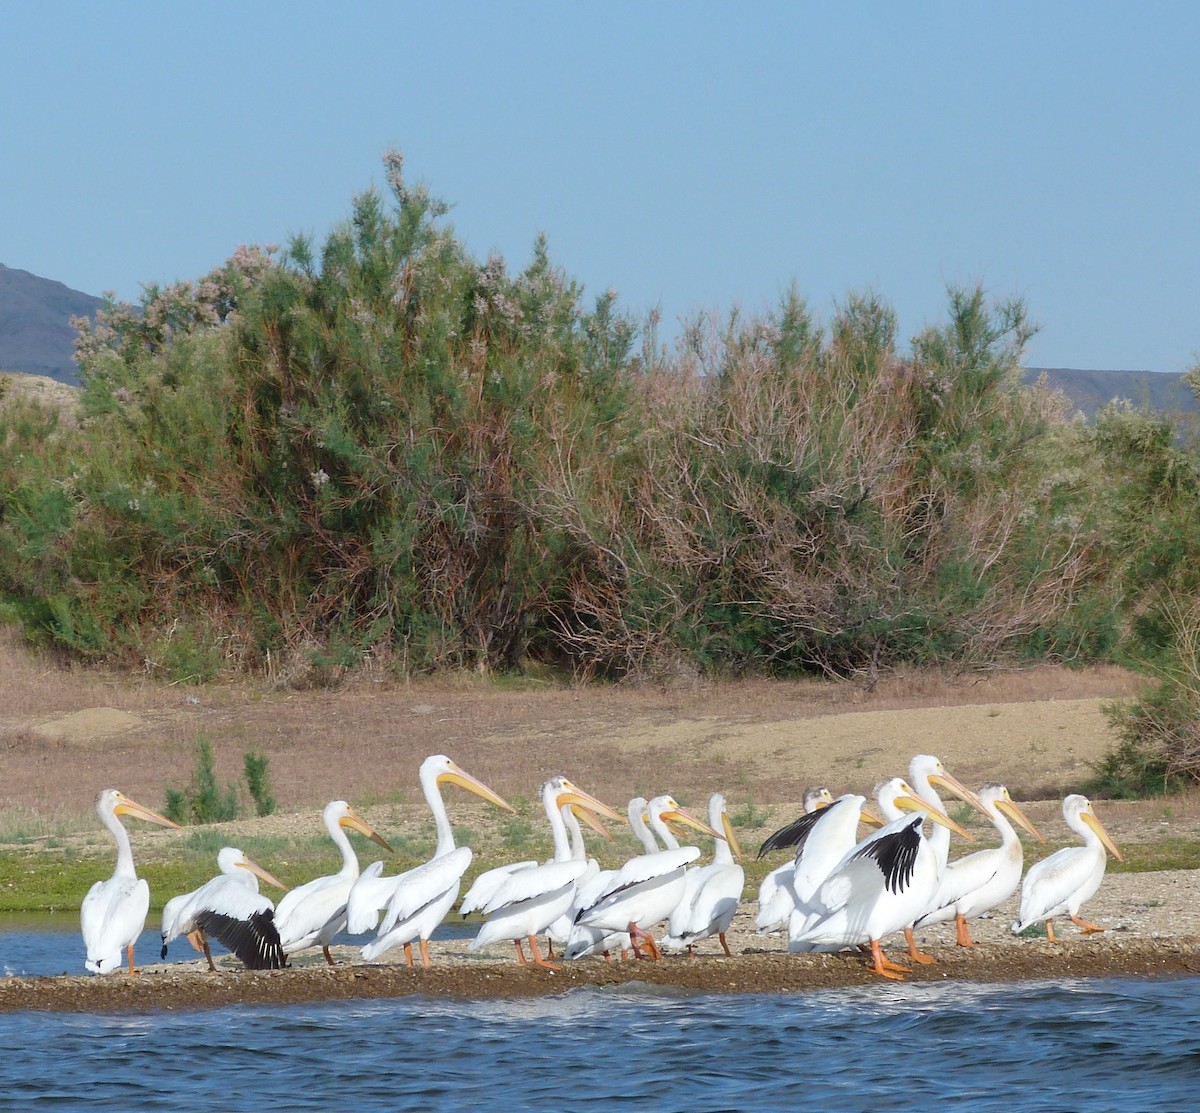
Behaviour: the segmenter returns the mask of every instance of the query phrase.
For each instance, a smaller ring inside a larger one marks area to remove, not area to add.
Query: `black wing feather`
[[[811,813],[806,813],[793,822],[771,834],[762,844],[757,855],[758,860],[776,850],[795,847],[797,855],[816,823],[820,820],[825,809],[820,809]]]
[[[871,841],[854,854],[854,858],[873,858],[883,874],[886,888],[895,895],[907,888],[911,881],[921,840],[920,828],[925,818],[919,814],[900,830]]]
[[[272,912],[270,909],[254,913],[247,921],[209,910],[201,911],[196,917],[196,926],[230,950],[250,969],[279,969],[287,965]]]

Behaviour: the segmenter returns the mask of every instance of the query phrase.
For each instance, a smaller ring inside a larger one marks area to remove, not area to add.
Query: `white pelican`
[[[614,932],[579,924],[574,921],[581,909],[591,907],[609,889],[619,870],[600,870],[578,882],[573,907],[568,913],[571,919],[565,939],[555,938],[567,948],[566,957],[573,959],[581,958],[591,954],[602,953],[607,960],[612,950],[619,950],[622,958],[626,958],[631,943],[628,931],[623,929]],[[648,802],[644,797],[636,796],[627,803],[627,815],[629,826],[647,854],[656,853],[660,848],[653,834],[646,825]]]
[[[1074,793],[1064,799],[1062,809],[1066,824],[1084,839],[1084,846],[1063,848],[1031,866],[1022,882],[1019,917],[1012,925],[1013,934],[1018,934],[1030,925],[1045,920],[1049,942],[1056,942],[1052,919],[1066,912],[1085,935],[1105,930],[1079,917],[1079,908],[1098,891],[1105,872],[1108,852],[1121,861],[1120,852],[1094,813],[1088,798]]]
[[[771,871],[765,876],[759,887],[756,927],[760,934],[766,934],[786,926],[796,902],[792,881],[795,863],[794,856],[791,860]],[[804,814],[808,815],[833,803],[834,798],[826,786],[814,786],[805,791],[803,803]],[[764,841],[757,856],[760,859],[773,850],[794,846],[796,841],[786,839],[786,833],[794,826],[790,824]],[[782,836],[785,841],[776,841]]]
[[[219,874],[194,891],[171,898],[163,908],[161,958],[167,958],[168,944],[183,934],[206,957],[210,971],[216,971],[207,937],[211,935],[231,951],[250,969],[276,969],[285,966],[285,957],[274,919],[274,903],[258,891],[258,877],[284,891],[285,885],[251,860],[240,849],[226,846],[217,855]]]
[[[857,844],[859,823],[865,821],[880,829],[883,822],[865,808],[866,798],[856,794],[844,794],[825,807],[808,814],[770,838],[779,846],[795,844],[796,848],[789,887],[795,904],[788,918],[788,951],[795,952],[822,949],[819,945],[804,940],[805,931],[826,913],[825,907],[818,898],[821,885]]]
[[[499,807],[516,812],[509,804],[482,782],[464,771],[445,755],[431,755],[421,764],[419,775],[422,790],[435,821],[437,843],[433,859],[392,879],[393,891],[375,939],[362,948],[362,956],[369,961],[402,944],[407,964],[413,966],[412,941],[418,940],[423,966],[431,966],[427,941],[458,898],[462,877],[473,859],[470,847],[456,847],[452,828],[441,793],[442,783],[458,785]]]
[[[723,837],[714,839],[713,861],[708,865],[687,870],[684,895],[668,919],[668,935],[661,941],[664,948],[674,950],[686,949],[689,955],[694,954],[693,947],[698,942],[716,934],[726,956],[732,955],[725,937],[740,902],[744,884],[744,869],[735,859],[740,860],[742,852],[728,815],[725,797],[718,792],[709,797],[708,826],[723,831]]]
[[[885,959],[880,940],[910,924],[927,903],[939,880],[934,852],[920,832],[925,817],[971,838],[957,823],[916,795],[903,779],[894,778],[876,787],[876,798],[885,815],[900,815],[856,846],[831,872],[819,887],[815,899],[821,910],[814,922],[807,925],[797,941],[821,945],[854,946],[869,944],[875,974],[900,980],[899,968]]]
[[[957,946],[974,947],[967,921],[998,906],[1014,894],[1019,886],[1023,865],[1023,845],[1009,818],[1032,836],[1044,843],[1044,838],[1010,796],[1005,786],[993,783],[981,787],[978,793],[984,811],[1001,837],[1001,846],[979,851],[949,862],[938,890],[936,908],[919,918],[914,926],[918,928],[955,919]]]
[[[682,897],[686,867],[700,855],[699,847],[677,845],[673,848],[644,854],[628,860],[593,903],[580,909],[576,917],[576,927],[598,929],[612,933],[628,930],[635,955],[644,958],[637,940],[643,940],[651,958],[657,959],[660,953],[648,930],[668,917]],[[648,804],[651,825],[664,829],[666,823],[688,826],[714,837],[722,837],[713,828],[683,810],[671,796],[658,796]],[[566,958],[574,958],[587,951],[579,950],[574,930],[566,952]],[[589,950],[594,948],[594,936],[581,930],[578,942]],[[664,835],[669,842],[675,841],[668,831]]]
[[[95,882],[84,898],[81,908],[81,928],[86,950],[86,969],[94,973],[108,973],[121,967],[121,950],[126,950],[129,974],[135,974],[134,945],[143,930],[150,900],[148,883],[136,875],[129,836],[118,818],[124,814],[170,828],[178,828],[177,824],[126,797],[118,790],[110,788],[98,793],[95,799],[95,810],[101,821],[110,832],[117,846],[116,868],[108,880]]]
[[[932,755],[918,754],[911,759],[909,769],[909,782],[918,797],[931,805],[935,810],[945,814],[946,810],[937,791],[939,787],[949,791],[983,814],[987,815],[977,795],[948,773],[938,758]],[[949,858],[950,829],[936,824],[925,840],[935,860],[939,888],[946,871]],[[914,931],[914,923],[909,923],[904,931],[909,957],[912,961],[931,965],[935,960],[917,948]],[[928,894],[929,900],[923,912],[928,913],[940,907],[936,888]],[[887,818],[897,818],[895,813]]]
[[[316,878],[286,893],[276,907],[274,917],[285,955],[319,944],[327,962],[334,965],[328,946],[335,936],[346,928],[346,906],[351,889],[360,873],[357,857],[345,831],[352,830],[363,835],[391,852],[392,847],[343,800],[334,800],[323,809],[323,820],[330,837],[342,853],[342,868],[335,874]]]
[[[613,841],[613,836],[592,812],[584,808],[576,809],[575,805],[568,804],[559,809],[570,838],[570,857],[584,862],[584,870],[575,883],[575,891],[570,905],[565,912],[549,924],[546,929],[552,958],[554,943],[564,947],[569,939],[579,905],[578,895],[581,889],[601,873],[599,865],[595,858],[588,857],[579,818],[582,817],[587,824],[609,841]]]
[[[620,822],[622,817],[593,796],[579,789],[565,777],[557,776],[544,783],[541,794],[554,839],[554,857],[548,862],[512,872],[506,876],[482,909],[487,919],[468,949],[473,951],[502,940],[512,940],[520,965],[527,965],[521,940],[528,941],[534,965],[558,969],[542,956],[536,937],[567,912],[574,900],[577,881],[587,869],[587,859],[572,855],[563,809],[572,807]]]

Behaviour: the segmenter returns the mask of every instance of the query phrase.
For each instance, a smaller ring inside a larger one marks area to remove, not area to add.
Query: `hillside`
[[[73,359],[75,332],[69,323],[72,317],[90,315],[103,303],[101,298],[71,289],[62,283],[0,264],[0,370],[46,376],[63,383],[79,385],[78,369]],[[1050,384],[1063,392],[1088,419],[1114,398],[1128,399],[1140,408],[1148,407],[1170,416],[1186,413],[1200,413],[1200,404],[1185,384],[1180,373],[1139,370],[1101,370],[1030,367],[1025,369],[1026,381],[1033,383],[1044,374]]]
[[[1026,382],[1033,383],[1044,375],[1050,385],[1062,391],[1090,421],[1098,410],[1115,399],[1126,399],[1142,409],[1150,408],[1167,416],[1200,413],[1200,404],[1179,373],[1125,370],[1095,370],[1029,367],[1024,369]]]
[[[78,370],[73,359],[75,331],[70,324],[71,317],[92,315],[103,302],[100,298],[71,289],[63,284],[0,264],[0,369],[50,377],[60,382],[78,384]]]

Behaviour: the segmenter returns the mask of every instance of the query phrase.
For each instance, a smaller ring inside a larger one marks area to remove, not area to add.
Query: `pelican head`
[[[1107,851],[1119,861],[1123,860],[1121,853],[1110,836],[1094,813],[1090,800],[1079,794],[1072,794],[1065,798],[1063,804],[1063,815],[1068,824],[1074,826],[1070,821],[1074,818],[1095,833]]]
[[[384,839],[343,800],[330,801],[324,810],[324,816],[327,827],[331,830],[335,827],[351,830],[363,835],[390,852],[395,852],[388,842]]]
[[[548,804],[559,810],[569,808],[574,816],[611,842],[613,836],[601,821],[601,817],[609,819],[619,824],[625,822],[625,817],[589,793],[579,788],[564,776],[557,776],[543,784],[543,795],[548,798]]]
[[[102,820],[112,817],[117,818],[126,815],[170,828],[179,829],[179,825],[148,808],[130,799],[117,789],[109,788],[100,791],[95,798],[95,810]]]
[[[434,784],[439,788],[445,784],[453,784],[465,789],[495,805],[515,813],[516,809],[481,781],[462,769],[451,759],[444,755],[438,754],[427,757],[420,768],[420,777],[423,783],[427,778],[432,778]]]
[[[990,783],[982,786],[979,791],[979,796],[986,809],[989,805],[1005,815],[1037,840],[1044,843],[1045,839],[1019,806],[1012,799],[1005,785]]]
[[[234,875],[236,870],[243,869],[256,876],[272,886],[286,891],[287,887],[270,873],[248,858],[240,849],[232,847],[224,847],[218,854],[218,867],[222,873]]]
[[[928,819],[957,833],[970,841],[974,841],[972,836],[956,822],[943,812],[919,797],[903,778],[894,778],[877,786],[877,797],[881,805],[887,800],[896,808],[902,811],[923,813]]]
[[[656,811],[658,820],[677,828],[685,826],[715,838],[721,839],[726,837],[706,823],[685,810],[669,794],[654,798],[648,806]]]
[[[932,786],[942,788],[957,796],[981,813],[987,815],[978,795],[964,785],[949,773],[938,758],[932,755],[918,754],[910,760],[909,774],[910,778],[919,782],[922,777]]]
[[[825,786],[812,786],[805,790],[803,798],[803,809],[806,814],[810,814],[815,811],[828,806],[835,801],[829,788]]]
[[[709,810],[709,824],[714,827],[719,823],[723,833],[723,838],[727,842],[735,860],[742,861],[743,853],[733,827],[731,819],[728,813],[727,802],[724,796],[719,793],[714,793],[710,799]],[[825,807],[828,803],[821,803],[818,807]],[[828,789],[823,790],[828,796]]]

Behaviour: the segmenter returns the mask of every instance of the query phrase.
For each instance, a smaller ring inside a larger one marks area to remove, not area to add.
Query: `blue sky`
[[[353,194],[383,182],[381,152],[402,149],[408,173],[453,206],[449,220],[477,257],[500,252],[515,271],[527,262],[535,235],[546,233],[554,261],[595,295],[611,287],[636,315],[659,305],[668,335],[681,317],[703,311],[764,311],[793,283],[825,321],[847,294],[873,289],[896,308],[904,337],[944,318],[947,285],[982,283],[994,298],[1023,297],[1042,330],[1026,352],[1029,365],[1179,371],[1200,359],[1200,4],[1031,4],[339,3],[82,4],[10,0],[0,13],[0,261],[87,291],[136,300],[144,283],[199,277],[242,243],[284,242],[297,231],[322,236],[348,213]]]

